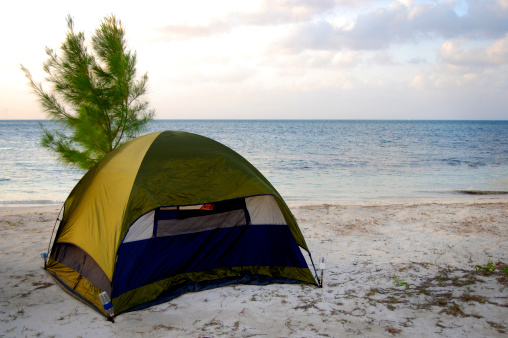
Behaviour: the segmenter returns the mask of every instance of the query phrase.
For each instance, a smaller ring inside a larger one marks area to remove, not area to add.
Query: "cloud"
[[[354,67],[363,62],[363,58],[361,53],[356,51],[344,51],[340,53],[337,53],[333,59],[332,64],[332,65],[341,67],[346,68]]]
[[[410,84],[410,87],[412,87],[416,89],[423,89],[426,85],[426,79],[425,77],[421,75],[416,75],[418,76],[415,76]]]
[[[496,41],[492,44],[484,48],[467,48],[468,41],[464,40],[456,41],[447,41],[443,43],[439,51],[439,55],[443,63],[455,66],[468,67],[490,67],[504,65],[508,65],[508,34],[506,34],[504,38]]]
[[[237,15],[238,22],[250,25],[272,25],[299,22],[307,21],[313,18],[314,16],[322,14],[327,11],[335,8],[337,2],[333,0],[280,0],[276,1],[270,0],[265,0],[259,12],[249,14]]]
[[[431,72],[419,74],[415,76],[409,85],[412,89],[438,91],[443,95],[454,95],[458,97],[465,98],[471,95],[485,95],[497,101],[506,101],[506,84],[508,80],[506,73],[506,69],[501,72],[491,69],[480,72],[470,72],[451,66],[449,68],[440,70],[440,72]]]
[[[369,60],[371,64],[384,65],[396,65],[397,63],[394,59],[392,54],[385,50],[381,50],[383,51],[378,51],[374,53],[374,54]]]
[[[458,15],[455,10],[453,1],[414,3],[410,1],[395,1],[388,7],[375,7],[363,14],[358,15],[353,25],[347,28],[339,27],[324,19],[303,23],[297,26],[284,42],[287,49],[297,52],[306,49],[335,50],[347,49],[362,50],[374,50],[387,48],[391,45],[397,43],[416,42],[427,39],[440,38],[452,39],[457,38],[479,39],[503,37],[508,31],[508,9],[502,1],[485,0],[481,1],[469,1],[467,14]]]
[[[440,46],[438,62],[426,70],[414,76],[409,86],[419,90],[437,90],[447,95],[458,94],[462,97],[467,97],[471,95],[484,95],[495,101],[504,101],[508,79],[508,34],[503,38],[497,40],[485,47],[477,47],[469,40],[447,41]]]
[[[231,25],[225,21],[215,20],[206,25],[168,25],[164,27],[162,31],[164,35],[164,40],[174,40],[194,38],[201,37],[205,37],[218,34],[226,33],[231,30]]]
[[[225,83],[232,84],[237,84],[243,82],[256,75],[256,71],[249,67],[238,65],[236,65],[228,69],[219,69],[211,72],[207,72],[201,79],[205,81],[215,82],[223,84]]]
[[[410,64],[418,65],[419,64],[426,64],[427,62],[428,61],[424,58],[418,57],[413,57],[415,58],[411,58],[408,62]]]
[[[182,86],[221,85],[238,85],[251,79],[256,77],[256,76],[260,70],[255,68],[239,64],[231,64],[227,63],[221,64],[214,63],[197,65],[195,69],[188,69],[184,72],[177,72],[173,73],[169,81],[173,84],[177,84],[178,86]]]
[[[250,12],[237,12],[225,13],[221,18],[210,18],[208,23],[202,25],[190,24],[167,25],[161,29],[166,40],[185,39],[200,37],[205,37],[218,34],[223,34],[231,32],[235,27],[242,26],[270,26],[281,25],[291,23],[306,22],[317,16],[334,9],[337,5],[346,6],[351,6],[354,2],[350,0],[275,0],[264,0],[256,11]]]

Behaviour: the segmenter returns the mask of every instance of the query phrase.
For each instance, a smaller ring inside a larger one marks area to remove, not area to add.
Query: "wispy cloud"
[[[225,13],[220,17],[210,18],[206,24],[199,25],[182,23],[177,25],[166,25],[161,30],[165,40],[182,39],[188,39],[228,33],[239,26],[273,26],[306,22],[337,8],[337,6],[352,7],[356,1],[347,0],[264,0],[255,12],[237,12]]]

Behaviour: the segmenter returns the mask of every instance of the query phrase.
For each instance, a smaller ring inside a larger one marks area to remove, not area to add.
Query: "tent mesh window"
[[[183,207],[159,208],[155,213],[155,237],[171,236],[197,232],[221,228],[226,228],[250,224],[246,206],[244,198],[208,204]]]

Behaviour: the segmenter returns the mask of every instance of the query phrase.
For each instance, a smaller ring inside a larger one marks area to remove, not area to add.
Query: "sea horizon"
[[[388,122],[392,121],[397,122],[402,122],[406,121],[413,122],[430,122],[434,121],[439,122],[487,122],[491,121],[496,122],[508,122],[508,119],[380,119],[382,118],[374,119],[331,119],[327,118],[305,119],[278,118],[270,119],[256,119],[250,118],[220,119],[186,118],[155,118],[151,121],[222,121],[375,121]],[[0,119],[0,122],[9,121],[44,121],[49,122],[54,120],[48,119]]]

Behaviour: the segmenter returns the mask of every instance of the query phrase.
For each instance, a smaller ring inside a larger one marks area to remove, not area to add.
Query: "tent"
[[[62,288],[105,315],[99,294],[105,291],[113,303],[115,314],[138,309],[169,300],[189,291],[196,291],[236,283],[258,284],[277,283],[301,283],[318,284],[304,259],[301,248],[310,254],[302,234],[293,215],[277,191],[257,169],[241,156],[223,144],[202,136],[185,132],[164,131],[145,135],[129,141],[109,154],[83,176],[65,201],[62,216],[45,267]]]

